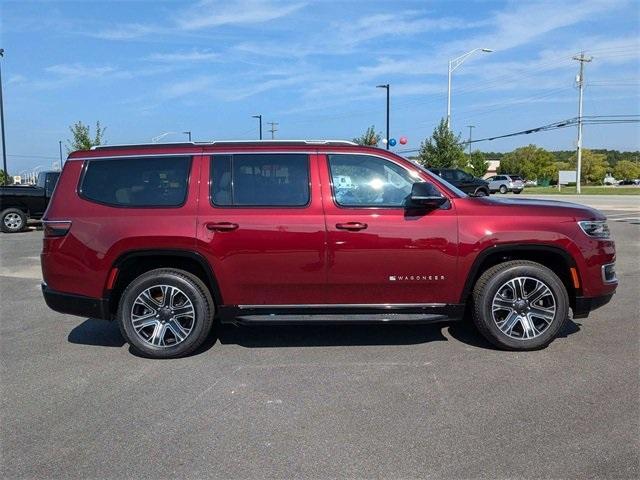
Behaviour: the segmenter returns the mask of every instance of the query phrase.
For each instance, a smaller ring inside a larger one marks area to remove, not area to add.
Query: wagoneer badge
[[[389,281],[436,281],[445,280],[445,275],[393,275],[389,277]]]

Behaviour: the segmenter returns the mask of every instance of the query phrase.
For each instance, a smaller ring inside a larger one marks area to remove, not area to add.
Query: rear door
[[[198,250],[205,255],[212,266],[218,282],[224,304],[229,305],[255,306],[274,305],[283,306],[325,303],[325,275],[326,237],[315,151],[295,152],[214,153],[203,165],[197,226]]]

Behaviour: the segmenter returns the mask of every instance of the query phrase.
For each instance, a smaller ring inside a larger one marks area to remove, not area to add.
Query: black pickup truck
[[[0,230],[5,233],[13,233],[21,231],[26,227],[28,219],[39,219],[43,216],[61,172],[58,171],[46,171],[38,174],[36,185],[17,185],[0,187]]]

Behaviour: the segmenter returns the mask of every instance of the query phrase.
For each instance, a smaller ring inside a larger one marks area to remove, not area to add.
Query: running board
[[[222,323],[255,324],[318,324],[341,323],[359,324],[374,323],[429,323],[456,320],[463,318],[464,305],[425,304],[421,305],[403,305],[346,305],[256,306],[232,306],[226,305],[218,308],[218,317]]]
[[[286,315],[243,315],[235,317],[235,323],[242,324],[323,324],[341,323],[356,324],[379,323],[431,323],[449,320],[448,316],[440,314],[336,314],[300,315],[284,314]]]

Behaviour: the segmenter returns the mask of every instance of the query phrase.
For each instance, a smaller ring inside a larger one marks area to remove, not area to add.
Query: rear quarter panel
[[[193,251],[195,244],[197,195],[200,173],[200,156],[193,157],[185,204],[181,207],[165,208],[136,208],[107,206],[83,199],[77,194],[84,162],[78,160],[68,161],[45,216],[46,220],[69,220],[73,222],[69,233],[63,237],[44,240],[42,263],[44,280],[54,290],[93,297],[102,297],[105,292],[107,277],[117,258],[130,251],[156,249],[181,249]]]

